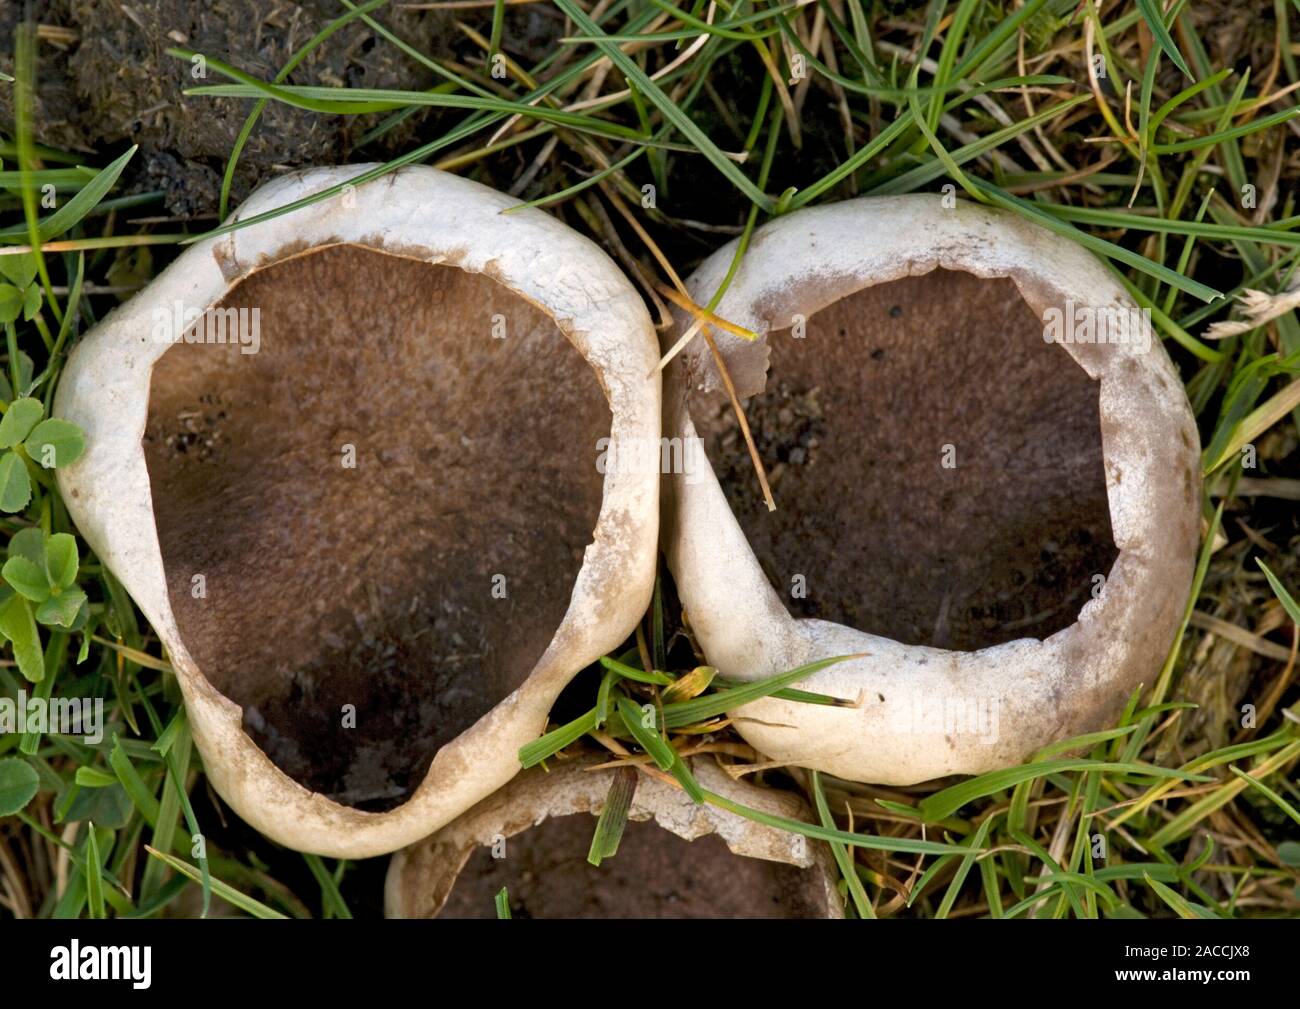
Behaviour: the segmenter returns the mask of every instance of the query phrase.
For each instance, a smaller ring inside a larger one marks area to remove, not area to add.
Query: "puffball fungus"
[[[834,867],[825,845],[713,806],[696,804],[681,788],[631,768],[597,767],[600,758],[586,757],[558,763],[553,769],[532,768],[431,837],[392,856],[386,884],[385,911],[390,918],[496,917],[493,898],[505,886],[515,914],[537,917],[636,918],[842,918]],[[690,757],[691,771],[704,788],[769,815],[808,821],[809,814],[801,799],[790,793],[735,780],[710,757]],[[616,855],[595,867],[587,862],[593,834],[617,773],[634,775],[635,787]]]
[[[924,195],[863,199],[791,213],[758,230],[715,314],[766,336],[755,346],[721,330],[713,330],[769,473],[778,510],[764,508],[738,425],[704,341],[696,339],[670,367],[665,396],[665,434],[703,440],[706,463],[672,474],[665,492],[667,553],[689,621],[710,663],[732,678],[757,679],[827,657],[866,654],[822,669],[799,687],[860,702],[852,708],[765,698],[734,711],[736,728],[772,759],[870,783],[904,784],[1015,765],[1047,744],[1110,724],[1137,686],[1152,683],[1180,624],[1190,587],[1199,532],[1199,443],[1184,388],[1157,336],[1105,268],[1081,247],[1013,214]],[[732,264],[735,242],[708,258],[687,284],[696,303],[708,304]],[[693,320],[679,312],[670,346]]]
[[[503,214],[516,201],[479,185],[426,167],[408,167],[308,206],[195,244],[140,293],[93,329],[71,356],[59,389],[57,409],[86,430],[86,455],[57,475],[68,509],[86,539],[148,617],[171,658],[205,769],[219,794],[262,834],[296,849],[352,859],[392,851],[429,834],[508,781],[519,769],[516,749],[542,732],[553,700],[574,673],[624,640],[648,605],[656,559],[658,474],[651,468],[596,466],[602,442],[658,441],[661,408],[653,328],[637,293],[597,246],[534,208]],[[368,165],[287,174],[258,190],[234,218],[243,221],[349,181]]]

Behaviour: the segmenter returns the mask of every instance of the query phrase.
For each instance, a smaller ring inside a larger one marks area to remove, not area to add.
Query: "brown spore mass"
[[[794,616],[824,618],[908,644],[972,651],[1023,637],[1044,638],[1070,625],[1116,557],[1104,473],[1097,384],[1073,361],[1066,348],[1044,340],[1043,324],[1008,279],[989,280],[943,269],[863,289],[810,316],[802,339],[787,328],[770,334],[771,360],[766,391],[745,402],[746,416],[769,474],[778,510],[767,512],[734,416],[724,399],[696,399],[691,410],[724,491],[762,567]]]
[[[436,752],[522,683],[560,626],[599,513],[603,481],[596,468],[597,440],[609,432],[610,409],[590,368],[549,317],[501,284],[483,275],[345,244],[264,266],[233,287],[217,308],[259,310],[259,350],[242,354],[239,343],[177,343],[155,364],[144,445],[170,602],[187,649],[209,682],[244,708],[244,728],[278,766],[301,784],[351,806],[377,812],[400,804],[421,781]]]
[[[627,823],[616,854],[595,868],[586,861],[597,819],[584,813],[550,818],[505,841],[505,858],[493,859],[491,847],[475,848],[438,917],[447,918],[496,918],[494,896],[506,886],[514,918],[803,918],[824,916],[825,899],[818,874],[795,866],[734,855],[718,835],[707,835],[688,842],[648,821]]]

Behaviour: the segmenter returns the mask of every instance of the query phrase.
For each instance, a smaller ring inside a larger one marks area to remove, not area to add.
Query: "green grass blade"
[[[858,874],[853,856],[843,841],[833,840],[828,842],[840,872],[846,883],[848,891],[860,919],[876,919],[875,911]],[[810,781],[817,813],[823,827],[834,828],[835,824],[824,793],[819,772],[814,770],[810,772]]]
[[[1176,891],[1148,875],[1144,878],[1152,890],[1171,908],[1183,919],[1216,919],[1221,917],[1205,906],[1189,902]]]
[[[85,852],[85,871],[86,889],[90,916],[93,920],[106,918],[104,897],[101,856],[97,836],[96,828],[93,822],[88,821]]]
[[[595,708],[573,721],[550,732],[520,748],[518,758],[523,768],[532,767],[558,752],[596,728],[596,711]]]
[[[1193,79],[1192,73],[1173,40],[1165,23],[1163,13],[1157,0],[1137,0],[1137,6],[1150,31],[1160,47],[1180,71],[1189,79]]]
[[[139,147],[134,145],[103,169],[73,197],[51,215],[39,221],[37,229],[41,243],[48,242],[64,234],[73,228],[99,204],[104,196],[116,183],[123,170]],[[0,238],[21,238],[27,234],[26,226],[0,229]]]
[[[999,187],[972,176],[970,182],[985,193],[991,201],[1005,208],[1017,211],[1027,218],[1082,245],[1097,254],[1122,262],[1206,302],[1222,297],[1221,292],[1199,282],[1183,276],[1163,265],[1113,243],[1076,229],[1035,204],[1006,192]]]
[[[628,82],[653,103],[660,111],[732,184],[758,207],[769,213],[775,211],[775,201],[756,187],[732,160],[727,158],[692,119],[617,45],[605,39],[595,44],[624,75]],[[556,4],[584,34],[599,38],[605,34],[574,0],[555,0]]]
[[[304,858],[310,870],[320,887],[323,907],[327,918],[351,920],[353,916],[342,895],[335,877],[329,872],[320,856],[304,852]]]
[[[937,919],[946,919],[954,906],[966,879],[979,854],[984,850],[994,817],[988,815],[981,823],[971,843],[971,850],[963,856],[945,893],[935,914]]]
[[[1287,801],[1278,793],[1254,777],[1234,766],[1229,768],[1232,773],[1249,784],[1271,800],[1288,816],[1296,823],[1300,825],[1300,810]]]
[[[800,681],[828,666],[862,656],[858,655],[844,655],[816,661],[768,678],[752,682],[736,688],[716,692],[688,701],[664,705],[664,719],[666,727],[675,728],[706,720],[743,705],[770,695],[778,690]]]
[[[211,891],[225,901],[259,919],[286,919],[287,916],[244,894],[218,879],[212,878],[210,882]],[[146,851],[161,863],[175,870],[192,882],[201,882],[206,875],[184,860],[158,850],[150,846],[146,846]]]
[[[870,850],[916,854],[943,855],[963,854],[968,848],[946,843],[899,837],[885,837],[853,833],[778,816],[748,807],[706,789],[703,793],[706,802],[755,822],[814,839],[826,841],[836,841]]]
[[[987,773],[942,790],[921,800],[917,807],[924,819],[931,822],[943,819],[953,814],[968,802],[1011,788],[1024,781],[1059,773],[1085,771],[1097,771],[1191,781],[1209,781],[1208,777],[1179,770],[1137,762],[1115,762],[1086,759],[1059,759],[1028,764]]]
[[[599,866],[604,858],[609,858],[616,855],[628,819],[628,815],[638,781],[638,773],[632,766],[617,769],[596,825],[587,859],[592,866]]]
[[[1256,563],[1263,572],[1271,587],[1287,614],[1293,622],[1300,625],[1300,606],[1262,559],[1257,558]]]

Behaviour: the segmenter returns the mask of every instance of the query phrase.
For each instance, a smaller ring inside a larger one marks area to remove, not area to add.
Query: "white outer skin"
[[[474,849],[517,834],[552,817],[589,812],[595,818],[603,808],[617,769],[590,770],[600,759],[590,757],[557,762],[551,770],[535,767],[434,835],[393,855],[385,883],[385,916],[391,918],[431,918],[437,916]],[[717,833],[733,854],[794,865],[815,874],[826,918],[843,918],[843,908],[836,888],[838,875],[825,844],[750,820],[710,804],[695,804],[681,788],[640,771],[628,817],[635,822],[653,818],[660,827],[687,841]],[[711,756],[690,757],[691,770],[702,787],[732,801],[774,816],[809,821],[809,812],[798,795],[733,779]]]
[[[1021,639],[971,653],[908,645],[824,620],[792,618],[765,577],[706,460],[702,479],[675,474],[666,482],[665,545],[685,611],[709,661],[728,676],[752,681],[831,656],[870,653],[820,670],[799,683],[799,688],[861,701],[855,709],[767,699],[738,708],[736,726],[748,742],[773,759],[857,781],[904,785],[952,774],[976,774],[1019,763],[1049,743],[1108,726],[1136,687],[1152,685],[1187,604],[1199,532],[1199,437],[1181,382],[1155,332],[1148,352],[1133,344],[1063,345],[1099,386],[1104,468],[1115,544],[1120,551],[1099,598],[1088,600],[1075,623],[1043,640]],[[861,199],[789,214],[759,229],[716,313],[719,317],[763,334],[868,286],[945,267],[985,277],[1010,277],[1036,313],[1071,298],[1079,306],[1132,305],[1102,264],[1074,243],[1014,215],[965,203],[943,210],[939,197],[913,196]],[[696,435],[683,399],[688,383],[713,388],[717,378],[706,347],[698,337],[673,366],[665,390],[665,434]],[[761,389],[768,348],[712,330],[743,398]],[[997,733],[946,732],[941,719],[913,717],[919,703],[944,704],[951,700],[955,710],[997,712]],[[734,241],[711,256],[687,282],[694,300],[705,305],[720,285],[734,255]],[[690,322],[680,312],[670,342]]]
[[[94,328],[71,355],[56,396],[56,413],[84,427],[87,449],[80,461],[57,473],[62,495],[81,533],[146,615],[171,657],[205,769],[215,788],[236,812],[263,834],[291,848],[334,857],[359,858],[388,853],[429,834],[502,785],[518,771],[517,749],[543,732],[552,702],[574,673],[623,641],[647,607],[653,584],[658,524],[658,473],[612,472],[605,476],[601,511],[565,616],[548,649],[521,686],[438,752],[424,780],[404,804],[386,813],[368,813],[338,804],[288,778],[241,728],[241,708],[212,687],[188,653],[170,608],[143,447],[152,366],[170,345],[151,338],[154,308],[178,301],[203,310],[219,301],[236,282],[276,260],[317,247],[345,243],[488,274],[547,313],[594,368],[611,406],[613,439],[659,438],[661,383],[652,373],[657,356],[652,323],[636,291],[597,246],[535,208],[501,216],[516,201],[479,184],[423,166],[404,168],[349,191],[350,201],[337,197],[192,246],[139,294]],[[349,180],[372,166],[356,165],[296,172],[261,187],[233,217],[242,220]]]

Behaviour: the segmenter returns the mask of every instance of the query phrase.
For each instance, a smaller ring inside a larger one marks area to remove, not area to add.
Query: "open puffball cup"
[[[850,708],[766,698],[732,712],[738,731],[767,757],[858,781],[901,784],[1016,765],[1045,745],[1111,724],[1137,686],[1152,682],[1179,626],[1190,588],[1199,528],[1199,439],[1183,387],[1156,334],[1101,263],[1074,243],[1009,213],[919,195],[862,199],[791,213],[759,228],[715,314],[764,336],[754,344],[715,327],[713,333],[769,473],[778,510],[768,513],[708,346],[695,339],[669,367],[665,390],[665,434],[703,447],[682,457],[706,462],[665,477],[665,543],[686,615],[709,662],[730,678],[757,679],[827,657],[854,655],[806,677],[799,687],[858,702]],[[735,258],[734,242],[706,260],[686,283],[697,304],[709,304]],[[670,347],[693,321],[679,312]]]
[[[315,203],[193,245],[144,290],[94,328],[72,354],[58,391],[57,411],[86,429],[87,453],[58,475],[64,500],[86,540],[140,606],[168,651],[206,771],[219,794],[252,826],[284,845],[339,858],[391,852],[437,830],[518,772],[517,748],[542,733],[554,698],[575,673],[624,640],[648,605],[656,563],[658,471],[642,467],[597,467],[602,446],[658,440],[661,401],[653,329],[639,296],[597,246],[538,210],[501,213],[516,202],[475,183],[423,167],[409,167]],[[366,165],[296,172],[260,188],[235,215],[243,221],[355,179]]]

